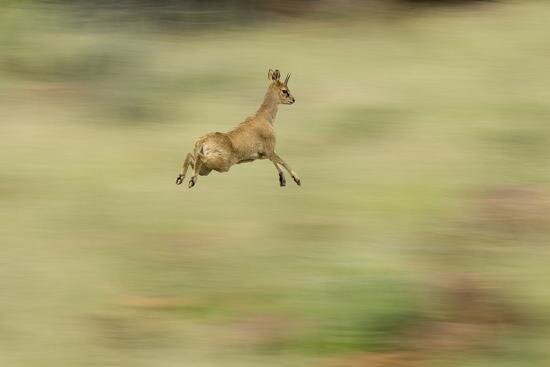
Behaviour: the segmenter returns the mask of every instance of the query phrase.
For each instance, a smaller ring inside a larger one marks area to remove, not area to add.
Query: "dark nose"
[[[293,96],[291,100],[293,104],[295,102],[295,98]]]

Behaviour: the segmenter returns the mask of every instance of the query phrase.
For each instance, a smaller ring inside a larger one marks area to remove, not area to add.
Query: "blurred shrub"
[[[308,317],[315,319],[315,325],[301,340],[296,342],[300,349],[316,354],[333,353],[351,351],[378,351],[391,349],[397,335],[423,321],[425,310],[421,309],[418,295],[413,292],[414,287],[403,282],[386,278],[377,279],[373,278],[332,284],[318,294],[310,294],[307,303]]]
[[[266,0],[262,1],[244,0],[125,0],[118,1],[100,0],[86,1],[82,0],[36,0],[28,3],[52,4],[61,5],[81,12],[86,17],[92,14],[108,15],[120,19],[135,21],[136,16],[144,20],[164,26],[179,28],[214,26],[222,24],[264,22],[274,20],[264,16],[285,17],[319,17],[345,15],[347,17],[360,13],[364,15],[369,14],[376,16],[386,12],[398,12],[404,8],[417,7],[456,5],[467,5],[493,1],[491,0],[348,0],[343,1],[335,0],[304,0],[299,2],[290,0]]]
[[[50,48],[28,46],[5,55],[0,59],[2,68],[7,72],[26,79],[50,81],[83,80],[102,78],[110,76],[114,73],[124,56],[115,49],[100,48],[96,49],[80,50],[73,48],[61,48],[57,50]]]

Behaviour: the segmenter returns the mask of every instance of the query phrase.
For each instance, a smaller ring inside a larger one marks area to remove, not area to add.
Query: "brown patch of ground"
[[[259,314],[240,319],[232,323],[227,330],[229,331],[225,336],[225,343],[235,346],[249,346],[258,347],[274,345],[285,341],[293,330],[293,326],[290,320],[284,317],[270,314]]]
[[[480,193],[474,197],[474,211],[472,215],[473,222],[482,226],[506,232],[518,233],[536,230],[547,230],[550,226],[550,197],[546,191],[541,187],[530,185],[507,185],[493,188]]]

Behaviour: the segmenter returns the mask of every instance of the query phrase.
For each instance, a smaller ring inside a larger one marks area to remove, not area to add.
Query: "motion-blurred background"
[[[550,3],[543,1],[137,1],[0,1],[0,366],[123,366],[142,367],[363,366],[550,366],[550,247],[550,87]],[[181,164],[197,136],[210,131],[227,131],[258,108],[266,88],[269,67],[293,73],[289,86],[298,103],[280,108],[276,124],[279,152],[300,175],[304,186],[279,188],[276,171],[267,160],[236,166],[228,173],[201,177],[193,190],[173,184]]]

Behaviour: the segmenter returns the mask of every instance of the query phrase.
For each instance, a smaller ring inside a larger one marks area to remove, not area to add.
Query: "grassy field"
[[[334,20],[292,20],[193,30],[163,30],[144,21],[117,23],[100,18],[79,18],[56,7],[6,6],[0,13],[0,239],[0,366],[190,366],[458,366],[545,366],[549,364],[550,240],[550,49],[548,45],[550,3],[528,1],[469,8],[442,8],[383,17],[355,16]],[[198,136],[209,131],[226,131],[256,110],[266,89],[268,68],[293,73],[289,86],[298,103],[280,108],[276,124],[279,154],[302,176],[302,187],[279,188],[275,169],[265,160],[235,167],[228,173],[201,177],[193,190],[173,184],[182,160]]]

